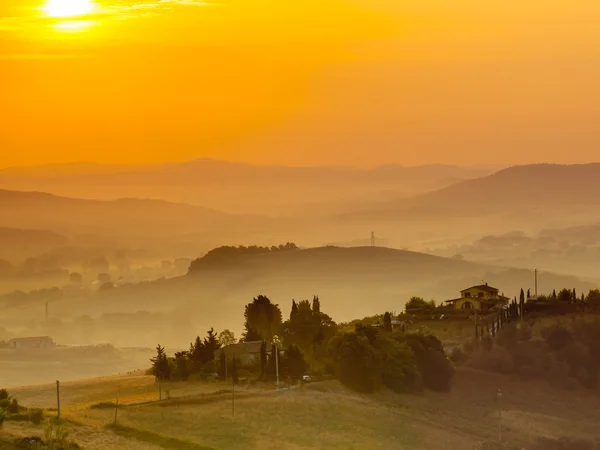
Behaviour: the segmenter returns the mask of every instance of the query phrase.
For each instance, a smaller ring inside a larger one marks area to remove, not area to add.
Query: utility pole
[[[115,412],[114,424],[116,425],[117,423],[118,414],[119,400],[119,394],[120,388],[117,393],[116,403]]]
[[[276,366],[276,384],[278,390],[280,386],[279,369],[279,348],[278,343],[279,345],[279,339],[277,336],[273,336],[273,344],[275,348],[275,356],[276,362],[275,360]]]
[[[535,287],[534,292],[535,290],[535,297],[537,301],[538,293],[538,271],[536,268],[534,271],[534,281]]]
[[[499,420],[498,437],[499,442],[503,441],[502,440],[502,417],[501,412],[502,414],[501,403],[502,394],[499,388],[497,393],[498,407],[498,416]]]
[[[57,389],[57,420],[60,421],[60,383],[57,379],[56,383]]]

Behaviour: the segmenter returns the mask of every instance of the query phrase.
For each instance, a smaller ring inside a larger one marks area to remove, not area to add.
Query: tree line
[[[314,296],[312,300],[292,301],[289,317],[284,321],[280,307],[264,295],[258,295],[244,307],[244,331],[241,339],[236,345],[233,336],[225,347],[222,337],[224,332],[218,336],[212,328],[204,338],[197,337],[190,345],[189,350],[178,352],[171,358],[167,357],[163,346],[157,346],[157,354],[152,360],[153,366],[152,373],[160,380],[187,380],[197,373],[210,374],[221,379],[230,379],[236,384],[242,377],[257,381],[274,381],[277,371],[277,361],[281,379],[294,383],[305,374],[323,375],[328,374],[339,379],[342,384],[361,392],[374,392],[382,386],[386,386],[398,392],[420,391],[425,388],[443,391],[450,389],[454,371],[451,363],[446,356],[440,341],[432,335],[405,333],[402,328],[392,328],[392,314],[388,312],[383,315],[383,326],[367,324],[357,320],[353,329],[342,328],[322,311],[320,297]],[[235,347],[250,344],[261,350],[255,359],[243,360],[236,356]]]

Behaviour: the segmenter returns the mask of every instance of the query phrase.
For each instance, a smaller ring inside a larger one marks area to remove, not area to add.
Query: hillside
[[[600,184],[596,182],[600,174],[600,163],[579,165],[560,165],[542,164],[511,167],[484,177],[463,181],[444,188],[408,199],[382,203],[371,209],[345,215],[344,218],[397,219],[415,220],[422,219],[458,218],[465,219],[489,216],[508,218],[519,214],[522,224],[535,219],[537,214],[567,212],[592,215],[594,207],[600,206]]]
[[[16,255],[20,255],[24,253],[35,254],[57,247],[66,245],[69,241],[67,237],[58,234],[52,231],[46,230],[10,228],[0,226],[0,259],[11,259]]]
[[[119,346],[145,346],[149,342],[159,342],[172,346],[186,346],[194,335],[213,327],[218,330],[230,327],[238,336],[242,328],[244,306],[257,295],[264,294],[280,305],[284,316],[289,315],[292,299],[300,300],[319,295],[325,312],[339,322],[389,311],[402,312],[405,303],[412,295],[440,301],[455,297],[460,289],[486,281],[497,287],[508,296],[518,295],[520,288],[533,287],[532,270],[513,270],[394,249],[361,247],[355,248],[324,247],[320,248],[243,255],[220,261],[210,258],[194,263],[193,269],[187,276],[120,287],[108,291],[76,297],[63,297],[50,303],[50,324],[38,323],[31,333],[51,335],[62,343],[110,342]],[[0,319],[16,327],[31,328],[31,317],[40,317],[44,306],[41,300],[19,305],[13,302],[0,310]],[[583,292],[596,287],[595,283],[545,272],[540,274],[540,283],[547,289],[567,287]]]
[[[67,424],[71,438],[89,450],[124,448],[135,450],[183,449],[196,450],[240,450],[377,449],[422,450],[472,449],[483,442],[493,443],[498,437],[498,405],[495,397],[499,388],[502,393],[502,440],[520,449],[536,450],[547,449],[537,440],[542,437],[550,439],[569,437],[592,441],[600,437],[594,420],[598,397],[594,392],[557,390],[547,385],[466,369],[458,369],[452,391],[445,394],[427,392],[423,395],[401,395],[386,391],[371,395],[352,393],[331,380],[276,392],[271,387],[241,386],[236,387],[235,417],[232,413],[231,386],[221,383],[170,383],[164,387],[169,390],[171,400],[158,401],[157,387],[152,377],[124,376],[62,383],[62,415],[73,422]],[[56,385],[49,384],[10,390],[24,406],[49,408],[55,407]],[[27,423],[7,422],[0,438],[42,435],[43,427]],[[109,403],[114,402],[118,392],[119,398],[118,427],[106,426],[114,422],[115,410]],[[90,408],[104,402],[107,408]]]
[[[265,219],[254,216],[235,216],[207,208],[184,204],[155,200],[129,198],[109,201],[91,200],[55,196],[47,193],[0,190],[0,209],[11,212],[0,217],[0,226],[20,228],[42,228],[82,234],[91,233],[114,235],[144,235],[156,238],[167,235],[178,235],[203,232],[232,230],[242,226],[250,228],[263,223]]]
[[[304,213],[317,213],[321,206],[344,208],[356,201],[368,201],[374,197],[382,200],[429,191],[458,181],[488,174],[491,169],[435,165],[414,167],[384,166],[373,169],[361,169],[338,167],[306,167],[260,166],[207,159],[202,159],[183,163],[129,166],[85,164],[69,164],[12,168],[0,170],[0,188],[19,190],[36,190],[69,197],[74,196],[106,200],[124,197],[153,198],[169,201],[193,204],[238,213],[297,214],[300,207]]]

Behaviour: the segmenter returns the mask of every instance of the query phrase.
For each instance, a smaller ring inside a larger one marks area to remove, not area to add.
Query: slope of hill
[[[298,388],[275,391],[269,386],[240,386],[236,388],[235,415],[232,414],[231,385],[223,383],[163,383],[170,394],[170,400],[159,401],[154,377],[123,376],[62,383],[62,414],[68,421],[69,438],[90,450],[101,450],[118,448],[156,450],[163,448],[199,450],[219,449],[236,450],[382,449],[413,450],[514,449],[547,450],[548,440],[570,437],[587,442],[597,441],[600,436],[594,419],[598,398],[589,391],[569,391],[555,389],[545,383],[529,382],[505,376],[466,369],[458,369],[451,392],[442,394],[430,392],[419,395],[397,394],[384,390],[376,394],[364,395],[351,392],[334,381],[318,382]],[[9,390],[26,407],[53,408],[56,400],[56,385],[49,384]],[[0,444],[11,435],[42,435],[44,426],[6,422]],[[110,407],[119,392],[118,426],[106,426],[115,422],[115,408]],[[498,404],[495,395],[499,389],[503,392],[501,423],[498,418]],[[571,449],[596,448],[591,445],[574,447],[567,444],[551,448]],[[500,423],[504,444],[500,447],[497,442]]]
[[[451,184],[456,181],[489,174],[491,169],[436,165],[415,167],[385,166],[373,169],[361,169],[338,167],[305,167],[259,166],[205,159],[183,163],[176,163],[139,166],[119,166],[84,164],[73,164],[12,168],[0,170],[0,187],[19,190],[37,190],[69,197],[74,196],[106,200],[124,197],[152,198],[208,206],[212,208],[243,213],[255,213],[284,214],[296,213],[299,207],[316,212],[320,204],[328,204],[361,200],[366,201],[374,196],[383,200],[427,191]]]
[[[9,259],[16,253],[22,254],[25,250],[33,254],[39,253],[55,247],[66,245],[68,242],[68,238],[48,230],[31,229],[9,228],[0,226],[0,258],[5,258]]]
[[[88,200],[55,196],[47,193],[0,190],[0,209],[11,212],[0,217],[0,226],[30,228],[34,227],[69,231],[77,233],[95,233],[125,235],[146,235],[158,238],[162,236],[230,229],[243,225],[249,227],[262,223],[265,219],[255,216],[236,216],[201,207],[158,200],[136,199],[122,199],[110,201]]]
[[[357,213],[345,214],[344,218],[416,219],[435,218],[459,218],[480,217],[488,215],[500,215],[509,216],[519,214],[526,214],[520,218],[525,222],[535,214],[571,211],[583,213],[590,212],[591,208],[600,205],[600,184],[596,181],[600,176],[600,163],[579,165],[560,165],[542,164],[511,167],[485,177],[468,180],[431,192],[407,199],[383,203],[372,209]]]
[[[147,345],[148,341],[174,346],[185,346],[193,336],[212,327],[218,330],[229,328],[239,335],[243,322],[244,305],[260,294],[264,294],[280,305],[284,316],[289,315],[292,299],[300,300],[320,296],[323,310],[339,322],[389,311],[402,312],[405,303],[412,295],[440,301],[455,297],[459,290],[484,280],[497,287],[509,297],[518,295],[520,289],[532,287],[534,277],[529,269],[511,270],[406,251],[383,248],[324,248],[247,254],[221,261],[199,260],[187,276],[120,287],[99,293],[76,297],[66,297],[50,302],[50,317],[55,320],[45,325],[40,322],[35,332],[51,335],[62,343],[110,342],[119,346]],[[32,317],[38,317],[44,306],[41,301],[0,309],[0,319],[15,326],[29,327]],[[539,278],[545,289],[576,288],[579,293],[596,287],[595,283],[584,282],[574,277],[565,277],[542,272]],[[84,314],[92,319],[80,320]]]

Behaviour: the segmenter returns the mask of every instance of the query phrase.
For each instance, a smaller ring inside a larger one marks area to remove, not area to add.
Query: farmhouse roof
[[[500,290],[498,289],[487,285],[487,284],[484,284],[480,285],[476,285],[460,291],[461,293],[472,289],[477,289],[490,292],[497,292]]]

